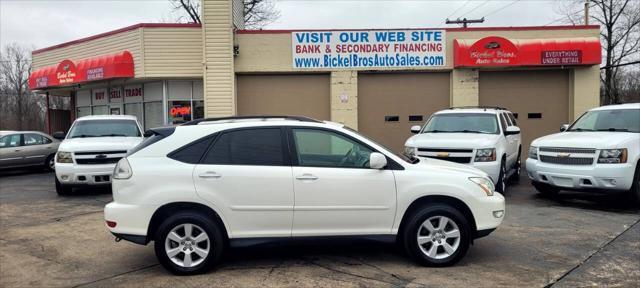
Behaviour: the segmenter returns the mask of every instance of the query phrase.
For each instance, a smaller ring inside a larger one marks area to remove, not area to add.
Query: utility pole
[[[585,0],[584,7],[584,25],[589,25],[589,0]]]
[[[482,19],[469,19],[465,18],[461,19],[457,18],[456,20],[450,20],[447,18],[445,23],[448,24],[463,24],[463,28],[467,28],[468,27],[468,23],[483,23],[484,21],[484,17],[480,18]]]

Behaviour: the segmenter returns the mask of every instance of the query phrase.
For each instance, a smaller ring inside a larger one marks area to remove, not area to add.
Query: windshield
[[[600,110],[590,111],[584,114],[567,130],[570,131],[581,132],[584,131],[600,131],[623,132],[629,132],[640,133],[640,109],[618,109],[616,110]]]
[[[135,120],[85,120],[83,121],[79,121],[75,123],[69,132],[68,138],[99,137],[141,137],[140,131]]]
[[[496,116],[492,114],[478,113],[448,113],[444,114],[436,114],[429,119],[422,132],[423,133],[471,133],[494,134],[498,134],[499,132]]]

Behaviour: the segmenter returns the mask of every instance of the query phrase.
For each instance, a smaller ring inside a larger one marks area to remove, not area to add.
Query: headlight
[[[538,160],[538,148],[534,146],[530,146],[529,149],[529,158],[533,159]]]
[[[132,175],[132,170],[127,158],[122,158],[117,164],[115,168],[114,167],[113,178],[116,179],[129,179]]]
[[[74,162],[72,160],[71,152],[66,152],[58,151],[56,155],[56,162],[61,163],[70,163]]]
[[[495,148],[491,148],[487,149],[477,149],[476,151],[475,162],[484,162],[495,161],[496,157]]]
[[[406,156],[410,158],[414,158],[416,155],[417,148],[416,147],[412,147],[406,146],[403,153]]]
[[[627,161],[627,149],[605,149],[600,151],[600,154],[598,159],[598,163],[607,164],[613,164],[626,163]]]
[[[492,196],[494,192],[495,188],[493,182],[490,180],[486,178],[480,177],[470,177],[469,180],[480,186],[487,196]]]

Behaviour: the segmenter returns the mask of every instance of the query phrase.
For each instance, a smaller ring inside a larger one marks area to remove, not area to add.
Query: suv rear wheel
[[[48,171],[54,171],[55,169],[55,160],[54,158],[55,154],[50,154],[46,159],[44,163],[44,168]]]
[[[220,260],[223,250],[223,237],[220,229],[217,224],[200,214],[196,213],[183,212],[169,217],[160,225],[156,233],[154,241],[155,254],[162,265],[168,270],[177,275],[190,275],[206,272],[212,268],[214,264]]]
[[[506,162],[504,158],[501,161],[499,178],[495,185],[496,187],[496,191],[504,195],[506,193],[507,187],[507,183],[506,176],[507,178]]]
[[[512,181],[516,182],[516,183],[520,181],[521,171],[522,166],[521,159],[521,147],[518,152],[517,159],[517,160],[514,167],[515,171],[512,177]]]
[[[640,205],[640,160],[636,165],[632,186],[629,192],[628,192],[631,199],[634,203]]]
[[[459,261],[466,253],[468,249],[470,241],[469,225],[466,219],[457,209],[445,204],[433,204],[421,208],[414,212],[410,217],[402,232],[403,245],[407,253],[424,266],[434,266],[439,267],[452,265]]]

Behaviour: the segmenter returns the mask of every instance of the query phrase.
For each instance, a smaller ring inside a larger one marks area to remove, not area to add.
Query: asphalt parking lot
[[[457,266],[446,268],[426,268],[418,266],[400,253],[394,245],[362,241],[331,243],[310,243],[305,245],[257,247],[232,250],[218,268],[205,275],[182,277],[170,275],[157,262],[151,245],[145,247],[125,242],[116,243],[103,224],[102,207],[112,199],[108,191],[86,190],[75,196],[59,197],[55,194],[53,174],[35,171],[0,171],[0,287],[141,287],[176,286],[193,287],[229,286],[240,287],[273,286],[306,287],[311,286],[354,286],[377,287],[397,286],[420,287],[474,287],[517,286],[540,287],[548,286],[567,287],[585,286],[638,287],[640,280],[640,212],[619,197],[572,193],[549,199],[538,196],[525,178],[516,186],[511,186],[507,198],[507,216],[501,227],[488,237],[477,240],[465,258]]]

